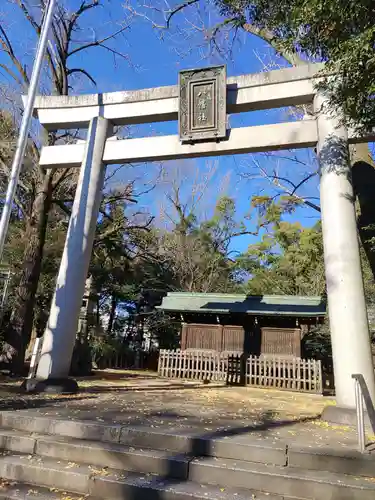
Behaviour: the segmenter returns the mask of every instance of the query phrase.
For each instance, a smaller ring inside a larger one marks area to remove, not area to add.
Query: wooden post
[[[182,324],[181,339],[180,346],[182,351],[186,350],[187,342],[187,335],[188,325],[185,323]]]
[[[30,379],[34,377],[37,369],[37,367],[39,360],[40,352],[42,344],[42,337],[36,337],[30,362],[29,373],[27,378]]]
[[[162,367],[163,350],[159,350],[158,367],[158,371],[157,369],[159,376],[163,376],[162,375],[161,371]]]

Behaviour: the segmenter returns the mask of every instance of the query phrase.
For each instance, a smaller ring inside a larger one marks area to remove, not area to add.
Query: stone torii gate
[[[373,140],[375,136],[357,137],[345,128],[339,119],[328,110],[326,97],[316,94],[314,79],[321,65],[308,65],[298,68],[291,68],[257,74],[243,75],[226,79],[224,66],[180,73],[180,85],[141,90],[66,97],[45,96],[37,98],[36,113],[41,125],[49,131],[88,127],[86,142],[69,145],[46,146],[42,149],[40,163],[43,168],[78,167],[80,173],[67,235],[36,377],[30,386],[37,390],[73,390],[77,388],[76,382],[68,378],[78,319],[92,248],[104,179],[105,165],[110,164],[165,160],[313,147],[317,147],[320,165],[320,183],[321,211],[330,324],[334,364],[337,406],[346,409],[355,408],[355,395],[352,374],[362,374],[375,401],[375,382],[361,269],[348,149],[348,144]],[[226,130],[226,114],[289,106],[313,104],[314,115],[304,120]],[[180,135],[149,137],[113,141],[108,138],[113,126],[178,120],[180,124]]]

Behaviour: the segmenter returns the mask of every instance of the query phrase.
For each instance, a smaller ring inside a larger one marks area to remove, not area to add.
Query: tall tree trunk
[[[107,327],[107,333],[109,336],[112,332],[113,327],[114,323],[117,306],[117,302],[118,304],[116,297],[112,296],[111,302],[111,306],[110,310],[109,319]]]
[[[100,325],[100,299],[98,294],[96,301],[96,329],[97,331]]]
[[[375,254],[374,250],[375,232],[375,163],[372,157],[367,143],[354,145],[350,147],[352,170],[353,184],[354,192],[356,196],[357,219],[358,231],[362,245],[368,259],[374,277],[375,279]],[[374,238],[374,242],[370,240]]]
[[[27,347],[26,346],[25,355],[25,360],[29,359],[32,355],[33,350],[35,343],[36,340],[38,336],[38,333],[37,328],[33,327],[31,333],[30,340]]]
[[[52,202],[52,192],[53,188],[52,181],[52,172],[50,169],[43,177],[39,185],[40,189],[34,201],[31,216],[27,224],[25,237],[26,241],[26,245],[23,257],[23,268],[16,294],[15,302],[9,326],[6,335],[2,357],[11,361],[12,372],[21,374],[23,372],[25,351],[29,343],[33,326],[35,296],[36,295],[41,269],[48,217]]]

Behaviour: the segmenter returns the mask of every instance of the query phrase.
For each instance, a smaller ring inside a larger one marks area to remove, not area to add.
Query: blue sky
[[[97,81],[97,88],[86,80],[76,81],[74,93],[101,92],[136,89],[176,84],[179,70],[226,62],[228,76],[264,71],[264,66],[276,58],[265,42],[255,37],[240,33],[232,52],[222,57],[210,53],[206,44],[202,43],[202,32],[192,27],[182,14],[174,18],[174,26],[183,26],[180,31],[173,28],[171,32],[164,33],[152,27],[150,23],[139,17],[132,20],[130,25],[115,43],[109,43],[110,47],[125,54],[129,60],[116,57],[110,52],[100,48],[93,48],[72,58],[72,67],[84,67]],[[238,211],[238,218],[249,212],[251,196],[255,194],[275,194],[269,183],[261,177],[259,167],[270,172],[274,168],[296,180],[300,180],[306,172],[311,170],[312,155],[305,151],[295,153],[283,152],[277,157],[267,158],[263,155],[248,155],[221,157],[207,164],[207,159],[191,162],[190,166],[175,166],[185,172],[193,171],[205,173],[215,162],[215,172],[212,176],[212,184],[207,191],[204,207],[205,213],[210,211],[219,193],[235,197]],[[92,10],[84,16],[84,29],[76,36],[81,40],[89,41],[106,35],[127,22],[122,0],[104,0],[104,7]],[[35,34],[21,16],[17,6],[13,3],[7,3],[3,13],[3,21],[9,32],[17,53],[21,54],[26,64],[30,64],[36,41]],[[291,119],[286,110],[271,110],[231,116],[230,123],[232,127],[245,126],[284,121]],[[141,198],[139,205],[157,214],[163,199],[163,185]],[[134,135],[149,133],[177,133],[177,123],[153,124],[130,131]],[[319,214],[311,209],[301,208],[291,218],[307,225],[315,223]],[[202,10],[198,15],[191,11],[192,19],[214,24],[217,20],[211,11]],[[120,183],[139,175],[135,168],[128,169],[124,168],[116,175],[115,182]],[[242,251],[255,239],[247,236],[236,239],[232,244],[233,250]],[[313,179],[302,194],[317,197],[317,181]],[[155,172],[154,166],[140,166],[139,172]],[[0,83],[9,83],[9,78],[0,70]],[[66,4],[73,7],[80,4],[75,0],[66,0]],[[187,197],[191,187],[187,179],[185,186]],[[296,155],[299,163],[285,159]],[[0,54],[0,64],[7,61],[5,56]],[[279,57],[275,64],[286,65]],[[240,175],[245,173],[252,178],[246,180]],[[179,2],[169,2],[173,5]]]

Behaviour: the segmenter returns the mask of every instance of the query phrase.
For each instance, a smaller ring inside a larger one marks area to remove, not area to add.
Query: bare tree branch
[[[99,0],[94,0],[94,1],[90,3],[86,3],[86,0],[83,0],[80,6],[76,11],[70,18],[70,19],[67,24],[67,27],[63,27],[66,28],[66,39],[70,41],[72,33],[76,25],[78,20],[83,13],[89,10],[98,6],[99,5]],[[67,50],[64,51],[67,53]]]
[[[175,15],[179,12],[188,7],[199,2],[199,0],[187,0],[187,1],[181,4],[172,10],[168,12],[166,20],[166,28],[168,29],[170,26],[171,21],[174,15]]]
[[[296,185],[295,186],[292,195],[294,195],[297,190],[304,184],[312,178],[316,176],[317,174],[318,173],[314,172],[308,175],[301,181]]]
[[[103,47],[108,49],[109,51],[108,47],[103,45],[106,41],[113,39],[123,32],[127,29],[128,29],[128,26],[125,26],[116,31],[116,32],[109,35],[99,40],[97,40],[81,45],[81,46],[71,50],[67,55],[67,59],[68,58],[77,53],[92,47],[96,47],[103,46]]]
[[[25,17],[33,28],[38,36],[39,37],[41,33],[41,24],[39,24],[31,14],[24,1],[20,0],[17,0],[17,3],[23,12]],[[58,77],[56,69],[50,49],[47,46],[46,52],[46,56],[55,84],[59,83],[58,82]],[[52,23],[52,28],[55,35],[54,24]],[[45,4],[42,2],[45,11]],[[26,84],[30,83],[25,81]]]
[[[97,82],[95,80],[87,71],[82,68],[70,68],[72,69],[68,69],[67,74],[69,76],[75,73],[80,73],[86,76],[93,84],[93,85],[97,86]]]
[[[26,71],[20,61],[15,54],[13,47],[6,33],[4,28],[0,25],[0,44],[2,45],[3,49],[8,55],[19,73],[21,75],[24,82],[28,87],[29,84],[29,79]]]
[[[311,208],[320,213],[320,206],[310,201],[309,202],[310,197],[304,197],[297,194],[296,191],[297,189],[310,179],[316,175],[316,173],[309,175],[305,178],[297,185],[296,185],[289,179],[281,177],[276,175],[271,176],[268,174],[264,175],[268,178],[273,179],[272,183],[281,189],[287,194],[294,197],[307,206]],[[292,186],[292,189],[291,189],[284,185],[281,181],[286,182]]]
[[[264,28],[260,28],[252,24],[248,23],[243,23],[242,27],[246,32],[254,35],[262,39],[268,43],[272,48],[292,65],[295,66],[305,65],[309,63],[303,59],[295,52],[290,52],[285,50],[280,44],[277,37],[271,31]]]
[[[4,64],[0,64],[0,67],[4,69],[8,74],[10,76],[14,79],[17,84],[22,85],[23,85],[22,81],[18,78],[16,74],[12,71],[11,70],[8,66]]]

